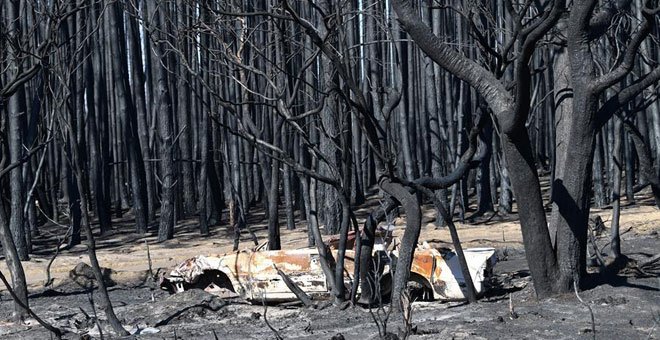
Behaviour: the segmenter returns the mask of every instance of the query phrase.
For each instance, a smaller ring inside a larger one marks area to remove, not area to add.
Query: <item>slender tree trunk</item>
[[[596,143],[597,143],[594,155],[593,173],[594,193],[594,203],[597,208],[602,208],[605,204],[605,195],[603,173],[603,152],[602,133],[599,133],[596,137]]]
[[[20,166],[11,170],[9,175],[11,199],[11,211],[9,225],[20,260],[25,261],[29,259],[29,252],[27,238],[29,233],[26,233],[26,224],[24,220],[23,209],[25,194],[25,186],[23,181],[22,170]],[[20,90],[9,99],[8,112],[8,132],[10,163],[17,163],[23,156],[23,147],[21,125],[21,116],[26,112],[22,109],[21,100],[22,93]]]
[[[613,154],[614,170],[612,174],[612,195],[611,199],[613,203],[612,212],[611,230],[610,235],[611,241],[610,245],[611,251],[611,256],[615,259],[621,256],[620,235],[620,227],[621,191],[621,181],[623,164],[622,153],[622,139],[625,138],[625,134],[623,133],[622,124],[620,119],[614,119],[614,141]]]
[[[20,260],[24,261],[29,259],[29,250],[27,239],[29,232],[26,233],[26,226],[22,209],[25,197],[25,187],[21,167],[16,167],[9,173],[11,204],[9,227]],[[21,126],[22,117],[26,114],[24,86],[20,86],[18,90],[9,98],[7,108],[7,136],[9,148],[9,159],[12,164],[18,162],[23,156],[23,132]],[[8,33],[18,42],[22,31],[19,12],[20,2],[16,0],[5,1],[5,11]],[[18,50],[15,44],[9,44],[8,48],[11,58],[7,63],[7,79],[13,79],[21,73],[21,60],[22,52]]]
[[[634,194],[634,190],[635,174],[634,166],[635,160],[634,149],[631,144],[632,144],[628,135],[625,131],[624,133],[623,140],[625,153],[624,154],[625,167],[626,185],[626,196],[627,204],[635,204]]]
[[[88,105],[92,103],[93,107],[88,121],[90,125],[90,164],[93,181],[94,195],[101,234],[109,230],[111,226],[111,194],[110,190],[111,172],[109,162],[112,158],[110,151],[108,128],[107,94],[105,85],[106,81],[102,56],[100,49],[103,44],[103,33],[99,33],[94,36],[98,39],[91,41],[91,71],[87,76],[87,89],[93,89],[91,96],[88,91],[88,98],[94,98],[88,101]],[[91,6],[91,18],[98,21],[98,6]],[[91,33],[92,28],[90,25],[87,32]]]
[[[185,31],[182,32],[183,37],[179,39],[180,43],[180,48],[184,56],[179,56],[177,85],[178,91],[177,110],[180,135],[177,145],[178,144],[181,154],[181,159],[180,163],[182,184],[184,211],[187,215],[195,212],[195,188],[192,157],[191,138],[191,80],[185,65],[191,58],[191,54],[190,47],[192,42],[188,39]],[[188,27],[187,17],[193,13],[188,12],[186,2],[179,0],[177,3],[177,12],[179,29]]]
[[[494,206],[491,193],[491,182],[490,171],[492,152],[493,154],[492,145],[492,125],[490,124],[491,120],[489,120],[489,124],[484,128],[480,134],[480,145],[484,150],[479,154],[481,155],[477,179],[478,186],[477,191],[478,194],[477,211],[474,216],[477,217],[485,213],[494,211]]]
[[[67,173],[66,184],[68,188],[69,197],[67,202],[69,213],[69,222],[71,231],[67,245],[69,248],[81,243],[81,222],[80,199],[81,194],[78,189],[74,175],[71,170],[70,166]],[[70,139],[76,138],[70,136],[65,146],[69,151],[66,153],[71,154],[72,143],[76,143]],[[71,121],[71,119],[72,115],[69,115]],[[70,162],[74,160],[66,160]]]
[[[282,180],[285,208],[286,216],[286,220],[287,230],[291,230],[295,229],[294,212],[295,209],[293,199],[293,195],[291,175],[291,171],[289,165],[283,165]],[[289,147],[289,139],[288,132],[285,127],[285,131],[282,137],[282,144],[284,149],[291,151]]]
[[[160,176],[162,184],[161,191],[161,202],[160,221],[158,233],[158,241],[161,242],[173,238],[174,234],[175,214],[174,215],[176,172],[175,172],[173,155],[174,147],[174,132],[172,126],[173,112],[172,99],[169,90],[167,73],[168,57],[165,32],[169,32],[165,11],[167,7],[161,7],[152,13],[152,17],[156,18],[155,23],[156,32],[155,33],[159,42],[157,45],[158,54],[153,57],[158,61],[155,74],[156,78],[157,88],[156,92],[158,104],[158,128],[160,153]]]
[[[116,333],[121,336],[125,336],[129,334],[123,327],[115,314],[107,289],[105,281],[96,253],[95,241],[90,224],[88,201],[86,194],[85,183],[89,183],[84,177],[86,172],[80,162],[77,145],[73,145],[71,156],[74,164],[73,169],[79,192],[83,193],[79,201],[81,213],[81,223],[86,236],[87,250],[91,266],[93,270],[96,281],[101,297],[101,305],[110,324]]]
[[[269,250],[277,250],[281,249],[280,236],[278,207],[279,195],[279,162],[275,160],[272,160],[271,165],[271,184],[269,194],[269,201],[268,208],[269,212],[268,227],[268,238],[269,242],[268,246]]]
[[[148,211],[146,187],[146,178],[140,143],[138,136],[137,113],[130,89],[128,68],[126,58],[126,49],[123,43],[125,37],[123,28],[122,11],[119,3],[113,3],[108,6],[107,18],[111,26],[105,39],[109,45],[110,57],[112,64],[112,74],[117,103],[116,107],[123,123],[131,178],[130,182],[133,195],[133,208],[135,215],[136,231],[141,234],[147,232],[148,224]]]
[[[144,159],[149,158],[149,134],[148,115],[153,106],[148,106],[145,93],[145,82],[146,82],[144,69],[142,47],[140,43],[140,32],[138,24],[138,16],[141,13],[135,12],[132,5],[127,6],[130,13],[127,24],[128,42],[130,47],[131,65],[132,92],[135,102],[137,129],[141,152]],[[154,171],[151,161],[144,160],[145,182],[145,189],[147,196],[147,215],[148,221],[154,220],[157,206],[157,201],[155,185],[153,178]],[[147,15],[150,1],[140,1],[142,7],[141,11],[142,15]],[[151,51],[150,44],[144,49],[148,52]],[[147,88],[147,92],[152,92],[151,88]],[[150,40],[145,41],[148,45]]]
[[[13,240],[11,231],[8,224],[7,217],[5,213],[4,200],[0,199],[0,240],[5,256],[5,260],[11,276],[13,289],[22,304],[29,307],[27,284],[23,268],[16,248]],[[18,302],[14,302],[14,311],[13,315],[15,320],[20,321],[27,317],[28,313]]]

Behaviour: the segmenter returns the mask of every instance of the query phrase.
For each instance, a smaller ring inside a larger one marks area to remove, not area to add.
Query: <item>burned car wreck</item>
[[[206,256],[200,255],[185,261],[172,270],[169,275],[162,278],[160,285],[162,289],[175,293],[197,288],[224,298],[237,297],[256,303],[264,301],[275,302],[293,301],[297,299],[296,295],[289,289],[277,270],[281,270],[306,293],[313,297],[328,295],[329,291],[316,248],[267,251],[245,250],[227,254]],[[461,272],[457,255],[452,251],[442,251],[428,247],[418,247],[415,251],[410,273],[410,282],[412,286],[423,291],[422,297],[426,300],[465,300],[465,281]],[[485,282],[491,276],[496,257],[494,248],[473,248],[464,250],[466,259],[477,294],[482,294],[486,288]],[[379,287],[381,295],[385,296],[390,293],[392,272],[398,253],[397,249],[389,251],[379,250],[373,256],[383,262],[379,267]],[[347,249],[345,259],[345,284],[350,287],[354,268],[355,252]]]

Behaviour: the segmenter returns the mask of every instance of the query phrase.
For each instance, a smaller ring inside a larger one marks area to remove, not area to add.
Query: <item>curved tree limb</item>
[[[594,91],[600,92],[610,87],[618,82],[630,73],[632,69],[642,43],[651,31],[655,18],[647,12],[643,10],[642,14],[644,18],[640,28],[634,34],[625,49],[623,60],[615,69],[610,72],[603,75],[595,80],[591,85]]]
[[[512,108],[513,99],[501,81],[492,73],[480,65],[464,56],[458,51],[452,48],[435,35],[432,30],[421,18],[410,2],[405,0],[394,0],[392,3],[402,27],[413,39],[422,50],[436,63],[473,87],[481,94],[495,113],[510,112]]]
[[[660,81],[660,65],[650,72],[634,82],[611,97],[603,104],[596,114],[596,123],[598,128],[602,127],[611,117],[625,105],[632,100],[643,91],[650,86]]]
[[[415,194],[411,193],[400,183],[395,182],[387,177],[382,177],[379,184],[382,189],[400,202],[404,209],[406,214],[406,227],[400,245],[396,268],[393,279],[393,283],[392,298],[399,297],[405,288],[409,278],[414,253],[421,229],[421,211],[420,204]],[[400,301],[392,300],[396,303],[394,305],[397,310],[403,310]]]
[[[486,114],[480,114],[477,119],[477,123],[470,131],[468,135],[468,147],[461,157],[460,157],[456,166],[452,172],[446,176],[440,178],[424,177],[419,178],[413,181],[416,185],[420,185],[431,190],[435,190],[447,188],[460,180],[469,169],[473,167],[472,160],[477,150],[477,138],[481,130],[485,125],[487,121],[490,117]]]
[[[605,3],[597,13],[590,18],[588,25],[589,36],[590,40],[594,40],[604,35],[609,27],[610,27],[612,20],[617,13],[622,10],[629,7],[633,0],[618,0],[616,1],[612,1]]]
[[[20,159],[16,162],[10,164],[5,167],[1,170],[0,171],[0,179],[3,177],[12,170],[30,160],[31,157],[36,153],[43,148],[51,141],[52,141],[52,138],[51,138],[36,147],[33,148],[29,151]]]

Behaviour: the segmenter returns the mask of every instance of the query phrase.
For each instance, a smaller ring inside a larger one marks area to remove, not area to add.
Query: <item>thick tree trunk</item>
[[[325,104],[318,121],[320,133],[319,132],[320,150],[331,165],[323,161],[319,161],[319,171],[322,175],[335,178],[341,174],[334,173],[334,169],[339,169],[341,162],[339,158],[340,132],[339,121],[341,105],[337,94],[332,94],[325,100]],[[340,202],[339,194],[336,189],[329,185],[325,184],[319,184],[320,193],[321,211],[320,217],[326,234],[337,234],[340,228],[342,209]],[[331,88],[339,86],[338,79],[335,68],[330,58],[324,55],[321,60],[323,75],[322,81],[327,88]],[[323,4],[330,10],[330,2],[323,1]]]
[[[533,161],[533,156],[526,129],[522,128],[510,135],[502,134],[501,143],[507,163],[513,189],[517,203],[527,261],[534,280],[534,286],[537,296],[544,297],[552,295],[554,291],[554,282],[557,271],[556,260],[548,231],[537,171]]]
[[[574,91],[573,109],[570,115],[563,116],[561,120],[557,122],[557,140],[567,145],[562,153],[557,153],[558,161],[555,167],[555,177],[553,182],[552,195],[553,209],[550,221],[551,230],[555,230],[556,236],[557,261],[559,268],[559,272],[555,282],[557,291],[568,292],[572,290],[574,280],[579,286],[586,274],[586,259],[587,229],[590,206],[590,196],[592,172],[592,164],[595,140],[595,128],[592,119],[595,108],[595,100],[589,93],[585,93],[577,86],[588,86],[585,84],[577,84]],[[566,158],[560,160],[561,155]]]

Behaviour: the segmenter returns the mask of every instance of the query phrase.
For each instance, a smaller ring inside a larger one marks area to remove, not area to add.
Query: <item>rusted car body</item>
[[[271,251],[244,251],[214,256],[199,256],[186,260],[174,269],[161,282],[161,287],[173,293],[195,288],[200,288],[222,297],[239,297],[258,303],[264,301],[288,301],[297,299],[278,274],[277,269],[285,273],[304,291],[311,296],[327,294],[329,290],[321,267],[318,251],[314,248]],[[411,270],[411,282],[424,289],[426,298],[432,300],[465,300],[463,288],[465,285],[456,254],[450,251],[443,254],[438,250],[430,248],[426,249],[418,248],[415,252]],[[475,288],[479,295],[485,291],[484,281],[492,272],[492,268],[496,261],[495,250],[490,248],[465,249],[465,254]],[[379,273],[381,294],[387,294],[390,287],[392,266],[396,261],[399,252],[395,251],[381,252],[376,258],[384,259]],[[354,266],[355,252],[348,250],[346,254],[345,266],[346,272],[346,285],[351,286]]]

